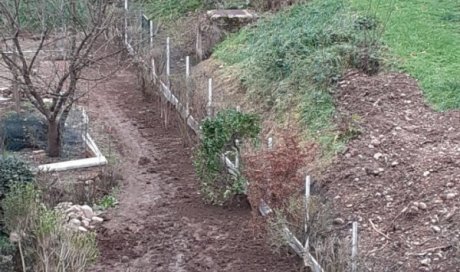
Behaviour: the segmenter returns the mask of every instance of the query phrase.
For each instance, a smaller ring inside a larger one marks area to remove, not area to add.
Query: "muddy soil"
[[[323,178],[323,182],[327,185],[329,198],[333,200],[334,206],[348,224],[355,220],[360,223],[360,251],[370,271],[460,271],[460,111],[453,111],[442,113],[436,112],[426,105],[416,81],[407,75],[390,73],[371,77],[352,71],[340,84],[336,97],[341,124],[348,124],[348,133],[360,134],[349,143],[347,150],[337,158]]]
[[[297,257],[286,253],[282,256],[273,254],[264,238],[258,236],[250,226],[250,209],[246,206],[222,208],[205,205],[200,198],[198,184],[193,171],[190,148],[185,148],[177,125],[171,124],[166,128],[160,115],[160,109],[155,100],[144,98],[136,85],[136,75],[131,71],[119,72],[106,82],[94,89],[89,114],[92,121],[109,125],[118,141],[121,154],[121,170],[125,180],[118,195],[119,205],[105,216],[107,220],[98,231],[98,241],[101,254],[97,264],[89,271],[175,271],[299,271]]]

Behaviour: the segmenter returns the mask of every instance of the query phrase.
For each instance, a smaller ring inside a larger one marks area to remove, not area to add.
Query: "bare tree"
[[[118,16],[114,16],[112,2],[107,0],[1,0],[0,5],[0,54],[5,65],[11,73],[12,77],[0,76],[12,81],[12,85],[18,87],[20,91],[35,108],[46,118],[48,126],[48,155],[53,157],[60,156],[60,136],[61,130],[74,103],[86,93],[77,89],[77,83],[81,80],[96,80],[85,78],[84,71],[88,68],[95,67],[97,63],[118,53],[120,51],[113,51],[108,54],[106,49],[108,44],[106,33],[115,24],[114,20],[123,19]],[[31,48],[30,43],[35,40]]]

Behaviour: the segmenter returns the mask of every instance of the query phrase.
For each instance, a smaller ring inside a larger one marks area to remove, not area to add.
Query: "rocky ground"
[[[348,224],[355,220],[360,222],[360,251],[363,258],[367,260],[369,271],[460,271],[460,111],[454,111],[441,113],[433,111],[424,101],[416,81],[403,74],[390,73],[371,77],[352,71],[340,84],[336,97],[339,113],[338,121],[350,124],[344,129],[359,135],[349,143],[347,150],[336,159],[322,179],[328,189],[328,197],[333,200],[334,206]]]

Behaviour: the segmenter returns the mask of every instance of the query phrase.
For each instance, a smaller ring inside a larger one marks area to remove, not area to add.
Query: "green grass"
[[[232,69],[228,71],[237,71],[237,75],[247,89],[247,100],[260,101],[260,111],[272,111],[281,117],[287,113],[294,113],[306,127],[310,136],[323,144],[324,150],[337,150],[343,143],[336,131],[333,121],[335,110],[332,95],[335,83],[341,76],[346,69],[360,66],[360,55],[363,51],[362,46],[368,41],[376,41],[369,31],[365,31],[357,27],[358,15],[350,11],[346,2],[339,0],[317,0],[307,4],[297,5],[290,9],[260,20],[255,27],[248,27],[227,39],[215,49],[214,56]]]
[[[183,16],[189,12],[191,12],[202,9],[204,4],[202,0],[146,0],[144,4],[150,16],[156,20],[164,20],[168,21],[175,20]]]
[[[363,11],[372,11],[386,25],[384,40],[390,49],[391,53],[397,56],[400,60],[401,68],[419,81],[427,101],[437,110],[441,111],[460,108],[460,2],[455,0],[351,0],[352,5],[357,9]]]

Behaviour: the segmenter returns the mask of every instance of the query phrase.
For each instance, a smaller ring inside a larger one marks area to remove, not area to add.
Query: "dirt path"
[[[176,128],[163,128],[156,103],[146,100],[136,88],[136,78],[132,72],[120,72],[109,81],[94,90],[94,96],[90,110],[90,116],[94,122],[103,122],[112,126],[119,141],[122,155],[122,171],[125,180],[119,196],[119,207],[109,212],[107,216],[110,220],[105,223],[98,232],[98,237],[101,256],[98,263],[90,271],[276,271],[297,271],[297,260],[291,256],[280,256],[272,254],[263,239],[256,239],[249,224],[250,215],[248,207],[228,209],[207,206],[203,204],[198,193],[198,188],[190,158],[190,150],[184,148]]]

